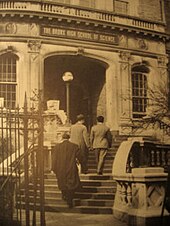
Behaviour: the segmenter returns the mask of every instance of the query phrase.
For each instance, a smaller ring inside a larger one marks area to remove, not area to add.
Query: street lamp
[[[73,74],[70,72],[65,72],[62,77],[62,78],[66,85],[66,107],[67,119],[67,123],[71,122],[70,121],[70,83],[73,79]]]

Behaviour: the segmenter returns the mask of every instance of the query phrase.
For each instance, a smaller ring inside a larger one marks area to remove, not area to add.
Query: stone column
[[[163,168],[153,167],[151,168],[136,168],[132,169],[133,180],[132,187],[132,205],[128,212],[129,218],[129,224],[133,226],[151,226],[149,225],[160,226],[161,224],[161,216],[163,203],[164,199],[166,183],[167,178],[167,174],[165,173]],[[165,210],[163,214],[168,215],[167,211]]]

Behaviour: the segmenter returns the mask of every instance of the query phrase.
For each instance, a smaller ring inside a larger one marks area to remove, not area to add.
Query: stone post
[[[164,199],[166,183],[167,179],[167,175],[168,174],[164,173],[164,169],[160,167],[152,167],[150,168],[136,168],[132,169],[132,175],[133,179],[132,186],[132,203],[131,208],[130,208],[128,213],[129,217],[129,224],[133,226],[151,226],[149,225],[160,226],[161,224],[161,216],[163,203]],[[168,216],[168,213],[165,209],[164,214]]]

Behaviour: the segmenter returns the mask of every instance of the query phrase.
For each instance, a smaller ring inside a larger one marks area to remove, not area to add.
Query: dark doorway
[[[46,59],[45,62],[44,88],[44,98],[45,102],[49,100],[55,99],[60,100],[60,109],[66,111],[66,95],[65,84],[62,79],[62,75],[67,71],[72,72],[74,78],[70,85],[70,118],[73,124],[76,119],[76,115],[81,113],[85,115],[86,119],[86,123],[88,127],[92,125],[95,121],[96,116],[101,110],[102,109],[101,113],[105,115],[105,68],[101,63],[92,59],[86,57],[80,56],[51,56]]]

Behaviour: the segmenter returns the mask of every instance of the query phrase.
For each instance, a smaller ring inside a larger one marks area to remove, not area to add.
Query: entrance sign
[[[118,35],[112,35],[107,33],[101,34],[103,33],[96,33],[89,31],[85,31],[72,29],[68,29],[63,27],[56,27],[46,26],[42,26],[41,29],[41,35],[45,36],[58,37],[62,37],[76,39],[82,40],[86,41],[99,42],[110,44],[118,44]]]

